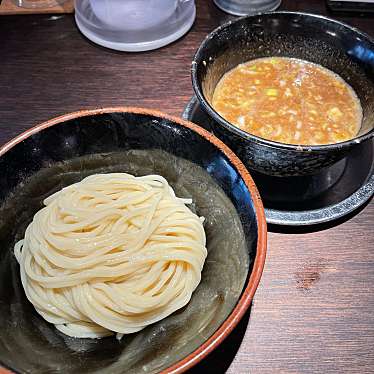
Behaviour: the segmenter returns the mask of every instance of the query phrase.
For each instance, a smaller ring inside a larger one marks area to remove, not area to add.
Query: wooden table
[[[226,370],[230,373],[347,373],[374,373],[374,230],[374,203],[369,203],[366,207],[346,220],[314,232],[305,230],[269,233],[268,254],[264,273],[250,312],[223,345],[192,372],[219,373]],[[220,11],[208,0],[197,1],[197,19],[191,31],[184,37],[171,45],[156,51],[137,54],[119,53],[96,46],[79,34],[72,15],[6,16],[0,17],[0,143],[4,143],[23,130],[54,116],[83,108],[128,105],[154,108],[179,116],[191,96],[190,63],[194,52],[207,33],[230,17]],[[283,2],[282,9],[328,14],[324,0],[289,0]],[[374,35],[374,16],[341,16],[329,14]]]

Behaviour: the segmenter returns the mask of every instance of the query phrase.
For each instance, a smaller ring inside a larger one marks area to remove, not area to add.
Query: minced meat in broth
[[[358,133],[362,118],[362,111],[359,100],[351,87],[339,76],[325,68],[316,64],[292,58],[273,57],[257,59],[239,65],[224,75],[215,89],[212,101],[212,105],[219,114],[232,124],[249,133],[267,139],[287,144],[318,145],[336,143],[351,139]]]

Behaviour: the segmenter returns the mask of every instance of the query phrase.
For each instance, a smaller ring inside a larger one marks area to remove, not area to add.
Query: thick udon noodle
[[[192,202],[186,199],[177,198],[168,183],[163,177],[155,175],[136,177],[123,173],[92,175],[55,193],[44,201],[45,207],[36,213],[33,220],[27,228],[24,238],[15,245],[15,255],[20,265],[21,279],[27,297],[39,314],[68,336],[97,338],[117,333],[118,337],[141,330],[148,325],[160,320],[186,305],[201,279],[201,272],[207,255],[205,234],[201,219],[185,205]]]

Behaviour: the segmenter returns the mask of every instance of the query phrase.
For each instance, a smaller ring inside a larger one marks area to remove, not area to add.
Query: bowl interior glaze
[[[282,147],[282,143],[267,141],[254,135],[250,135],[230,124],[217,114],[210,104],[215,87],[224,74],[239,64],[253,59],[274,56],[293,57],[313,62],[321,65],[340,75],[356,92],[360,100],[363,110],[363,118],[362,125],[357,137],[358,141],[366,139],[369,133],[373,134],[374,120],[374,42],[369,36],[349,26],[322,16],[289,12],[273,12],[255,16],[244,17],[219,27],[206,38],[196,53],[192,66],[192,76],[195,92],[205,108],[230,130],[247,138],[270,145]],[[326,146],[314,146],[313,148],[326,148]]]
[[[195,351],[200,349],[205,354],[217,344],[207,344],[210,337],[220,331],[221,336],[225,336],[223,326],[231,318],[240,316],[249,305],[261,273],[263,262],[257,259],[263,255],[264,245],[258,246],[258,241],[263,239],[262,229],[265,224],[263,214],[258,218],[257,206],[243,173],[232,160],[230,153],[225,154],[210,138],[172,119],[145,112],[118,111],[114,112],[99,111],[67,116],[56,120],[53,126],[40,126],[22,141],[18,140],[0,150],[0,168],[2,175],[0,182],[0,321],[0,363],[16,372],[127,373],[145,372],[154,373],[174,365],[177,372],[197,362]],[[165,319],[119,341],[112,337],[100,339],[75,339],[64,335],[40,317],[26,298],[20,281],[18,264],[12,252],[15,242],[23,236],[26,227],[46,196],[65,186],[78,181],[88,175],[103,172],[127,172],[137,175],[156,173],[166,177],[179,196],[193,198],[192,209],[206,218],[206,225],[208,256],[203,271],[202,280],[188,305]]]

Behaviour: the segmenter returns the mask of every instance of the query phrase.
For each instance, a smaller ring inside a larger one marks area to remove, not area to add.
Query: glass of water
[[[278,8],[281,3],[281,0],[214,0],[214,2],[219,8],[228,13],[239,16],[254,14],[267,11],[272,11]]]
[[[180,37],[189,30],[194,21],[196,12],[194,0],[75,0],[75,16],[78,27],[84,35],[95,43],[111,48],[124,51],[143,51],[157,48],[170,43]]]

